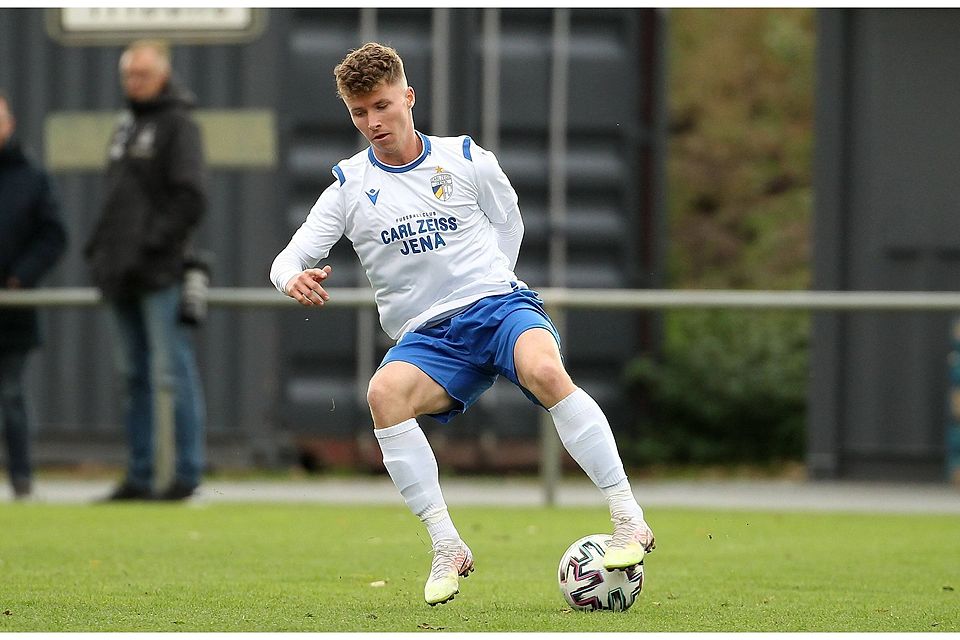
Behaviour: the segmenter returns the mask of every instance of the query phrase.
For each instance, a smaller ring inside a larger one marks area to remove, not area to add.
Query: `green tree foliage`
[[[766,462],[798,459],[802,456],[807,372],[807,317],[790,312],[758,312],[723,310],[689,311],[673,313],[666,338],[663,359],[637,358],[630,373],[638,396],[650,398],[650,411],[643,417],[629,451],[631,460],[638,463],[673,462],[683,463]]]
[[[676,9],[670,11],[668,199],[669,230],[668,285],[673,288],[802,289],[809,287],[809,228],[812,215],[812,161],[815,28],[813,9]],[[803,312],[694,311],[674,310],[663,314],[665,341],[659,356],[637,359],[628,376],[648,408],[627,456],[637,462],[667,462],[768,461],[803,457],[809,316]]]
[[[669,81],[670,127],[668,162],[668,185],[670,236],[669,271],[672,286],[683,288],[805,289],[809,284],[809,225],[811,217],[811,166],[813,127],[814,14],[812,9],[683,9],[670,11],[671,36]]]

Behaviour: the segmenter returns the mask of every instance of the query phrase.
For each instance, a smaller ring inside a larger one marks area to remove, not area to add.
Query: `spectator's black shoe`
[[[120,485],[110,494],[101,501],[106,502],[123,501],[146,500],[150,500],[154,498],[154,494],[150,488],[124,482]]]
[[[26,500],[30,498],[32,491],[32,484],[29,478],[23,478],[17,477],[12,480],[13,493],[15,500]]]
[[[156,500],[167,501],[177,501],[184,500],[191,497],[196,490],[196,486],[187,485],[179,482],[174,482],[171,486],[156,496]]]

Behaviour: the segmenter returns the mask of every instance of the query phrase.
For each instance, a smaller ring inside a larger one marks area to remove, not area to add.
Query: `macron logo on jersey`
[[[365,193],[374,206],[375,206],[381,189],[371,189]]]

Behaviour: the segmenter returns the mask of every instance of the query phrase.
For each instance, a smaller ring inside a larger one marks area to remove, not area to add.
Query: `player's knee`
[[[554,361],[546,360],[537,363],[530,367],[524,376],[527,387],[536,393],[538,391],[552,392],[561,388],[569,386],[571,382],[568,374],[562,365]]]
[[[375,376],[369,381],[367,392],[367,402],[374,414],[380,413],[390,408],[396,407],[399,401],[403,400],[403,394],[401,390],[390,378],[383,376]]]

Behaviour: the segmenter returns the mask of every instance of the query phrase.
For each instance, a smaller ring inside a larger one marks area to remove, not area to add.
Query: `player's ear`
[[[415,92],[412,87],[408,86],[406,92],[406,104],[408,109],[413,107],[415,103]]]

